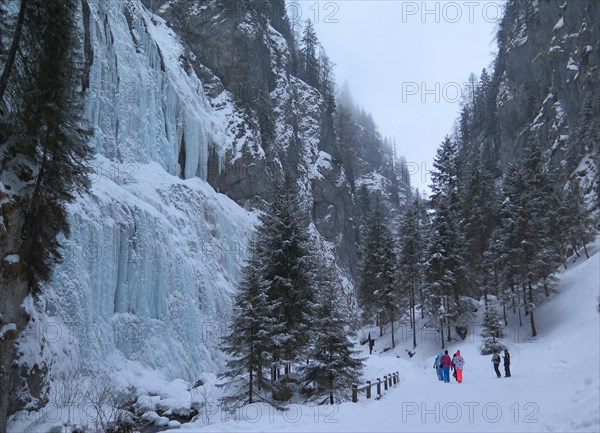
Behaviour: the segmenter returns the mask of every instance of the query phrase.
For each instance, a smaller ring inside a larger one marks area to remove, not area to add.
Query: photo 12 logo
[[[486,403],[478,402],[448,402],[443,404],[440,402],[408,402],[406,401],[401,404],[401,414],[402,423],[414,422],[415,421],[423,423],[449,423],[454,424],[459,422],[478,423],[482,422],[495,424],[499,422],[506,416],[510,417],[510,421],[516,424],[519,423],[529,424],[534,423],[539,423],[539,419],[536,417],[540,409],[538,404],[534,402],[527,402],[523,404],[516,402],[507,407],[503,407],[500,403],[491,401]]]
[[[448,23],[452,24],[459,23],[475,23],[482,20],[488,23],[499,23],[503,14],[504,0],[466,1],[403,1],[402,6],[401,21],[406,24],[411,22],[430,23]]]

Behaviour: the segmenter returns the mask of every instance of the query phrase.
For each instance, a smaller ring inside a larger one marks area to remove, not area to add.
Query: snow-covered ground
[[[196,377],[173,380],[138,361],[107,359],[109,365],[122,366],[112,376],[115,384],[132,386],[137,392],[137,409],[158,428],[173,427],[169,432],[186,431],[190,432],[283,431],[295,432],[340,431],[348,432],[377,431],[527,431],[596,432],[600,431],[600,316],[599,307],[600,267],[599,240],[588,246],[592,258],[581,257],[559,273],[558,292],[536,310],[537,338],[531,340],[528,327],[515,328],[515,318],[511,317],[504,342],[510,349],[512,378],[495,378],[490,357],[480,355],[480,316],[469,330],[469,336],[463,341],[450,343],[449,353],[460,350],[466,362],[462,384],[439,382],[432,367],[434,357],[440,350],[438,335],[424,330],[418,334],[418,345],[412,358],[407,355],[413,341],[410,329],[401,327],[397,332],[397,348],[389,350],[389,334],[377,340],[374,353],[369,355],[366,345],[361,347],[363,356],[368,358],[364,378],[374,380],[394,371],[400,371],[400,383],[386,392],[380,400],[367,400],[362,392],[357,403],[347,402],[332,406],[291,405],[283,413],[263,404],[248,405],[233,415],[220,411],[217,402],[216,376],[210,372],[202,376],[203,385],[189,390]],[[56,400],[39,412],[16,414],[8,431],[41,433],[62,425],[91,425],[98,412],[83,399],[83,406],[62,407]],[[181,424],[168,418],[178,414],[183,422],[193,405],[200,413],[194,422]],[[85,387],[88,378],[67,377],[67,385]],[[360,331],[365,334],[377,335],[377,330],[373,328]],[[63,391],[62,400],[69,394]]]
[[[590,259],[580,258],[559,275],[558,293],[536,310],[538,335],[535,340],[529,339],[529,329],[509,326],[504,341],[511,354],[512,377],[499,379],[494,375],[490,356],[483,356],[478,352],[481,341],[479,326],[474,324],[466,340],[449,345],[450,354],[459,349],[466,362],[462,385],[451,379],[450,385],[439,382],[432,367],[434,356],[441,347],[435,333],[419,333],[416,354],[410,359],[406,351],[413,341],[409,329],[400,329],[400,344],[393,350],[382,352],[389,342],[386,337],[376,342],[375,353],[369,357],[367,347],[363,346],[363,356],[368,357],[365,377],[373,379],[395,371],[400,371],[400,384],[385,393],[381,400],[367,400],[361,393],[358,403],[345,403],[331,407],[325,406],[292,405],[287,412],[278,412],[265,405],[249,405],[233,417],[215,409],[207,427],[205,419],[182,425],[180,430],[218,432],[241,431],[357,431],[543,431],[600,432],[600,334],[600,314],[598,310],[600,278],[600,258],[597,240],[590,249],[594,252]]]

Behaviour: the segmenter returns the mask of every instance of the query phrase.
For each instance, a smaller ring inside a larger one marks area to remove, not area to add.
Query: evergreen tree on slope
[[[307,344],[313,306],[314,262],[311,251],[307,229],[303,225],[303,214],[300,202],[300,196],[294,178],[287,174],[283,182],[275,186],[272,201],[266,211],[259,217],[261,224],[258,229],[258,236],[261,241],[261,248],[264,252],[263,258],[264,264],[263,278],[265,283],[269,302],[275,310],[275,321],[272,331],[274,363],[283,363],[287,367],[302,357],[302,353]]]
[[[321,267],[317,293],[317,303],[308,351],[309,364],[302,367],[303,381],[303,393],[311,400],[321,399],[324,395],[328,395],[330,405],[337,401],[348,399],[350,387],[359,381],[363,366],[363,360],[356,357],[357,352],[348,334],[348,318],[344,316],[339,304],[342,296],[341,288],[333,272],[325,266]]]
[[[259,391],[270,389],[270,383],[265,376],[265,372],[271,366],[272,336],[272,328],[274,320],[274,305],[269,302],[265,285],[261,275],[263,268],[263,252],[260,247],[260,240],[253,240],[251,247],[251,257],[243,269],[239,290],[234,301],[232,321],[228,333],[223,341],[222,350],[231,357],[227,362],[227,371],[219,377],[230,380],[223,385],[234,388],[221,401],[227,409],[234,410],[240,406],[253,403],[263,399]]]
[[[395,345],[394,334],[394,322],[397,318],[398,304],[398,291],[395,284],[396,270],[396,259],[393,241],[380,195],[376,194],[374,200],[372,211],[369,217],[369,223],[363,256],[363,261],[361,274],[360,293],[361,302],[366,319],[375,317],[380,329],[380,336],[383,336],[383,326],[390,322],[392,334],[392,345]]]
[[[430,238],[425,269],[427,286],[428,311],[432,319],[432,324],[440,330],[443,345],[443,326],[446,325],[448,330],[447,339],[451,340],[451,322],[459,317],[460,313],[459,292],[460,283],[464,278],[464,260],[461,249],[464,244],[457,222],[459,211],[458,184],[458,172],[456,162],[457,151],[456,146],[447,136],[437,151],[432,174],[432,207],[435,212],[432,221]]]
[[[418,192],[412,202],[408,204],[405,212],[400,221],[399,248],[399,266],[400,284],[404,297],[408,299],[410,322],[413,333],[413,349],[417,346],[416,336],[416,314],[417,294],[421,292],[423,278],[422,273],[422,245],[424,241],[422,234],[421,220],[423,211],[421,201]]]

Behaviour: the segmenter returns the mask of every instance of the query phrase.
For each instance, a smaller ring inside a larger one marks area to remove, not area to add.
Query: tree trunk
[[[395,348],[395,343],[394,324],[394,315],[390,313],[391,332],[392,346],[392,348]]]
[[[583,242],[583,246],[585,254],[588,259],[590,258],[585,242]]]
[[[249,388],[248,392],[249,398],[249,404],[253,404],[253,369],[251,365],[249,368]]]
[[[532,337],[534,337],[537,335],[537,331],[535,325],[533,308],[530,312],[530,321],[531,325]],[[533,306],[533,291],[532,286],[530,281],[528,282],[529,296],[529,301]]]
[[[512,304],[513,314],[516,314],[516,301],[515,303],[516,298],[515,293],[514,283],[512,284],[511,285],[511,290],[512,294],[511,298]]]
[[[526,288],[525,282],[523,280],[522,285],[522,291],[523,303],[525,307],[525,316],[528,316],[529,314],[529,308],[527,307]]]
[[[506,310],[506,306],[507,305],[503,304],[503,318],[505,325],[506,327],[507,325],[507,319]]]
[[[417,345],[416,338],[416,314],[414,302],[414,290],[413,293],[413,305],[412,312],[413,332],[413,350],[415,349]]]
[[[4,67],[2,75],[0,77],[0,103],[3,99],[3,97],[6,90],[12,69],[13,68],[21,38],[25,15],[27,8],[27,0],[21,0],[21,4],[11,45]]]
[[[443,349],[445,348],[444,331],[444,327],[443,320],[444,319],[440,318],[440,324],[441,342],[442,346],[440,347]]]

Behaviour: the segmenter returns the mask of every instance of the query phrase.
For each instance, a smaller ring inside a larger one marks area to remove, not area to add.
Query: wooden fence
[[[381,378],[377,378],[375,382],[369,381],[364,385],[361,386],[357,385],[352,385],[352,402],[358,402],[358,398],[359,392],[364,391],[367,399],[370,399],[372,396],[372,387],[376,387],[376,399],[381,398],[382,394],[382,384],[383,386],[383,391],[396,387],[399,382],[399,372],[395,372],[395,373],[384,375],[382,382]]]

